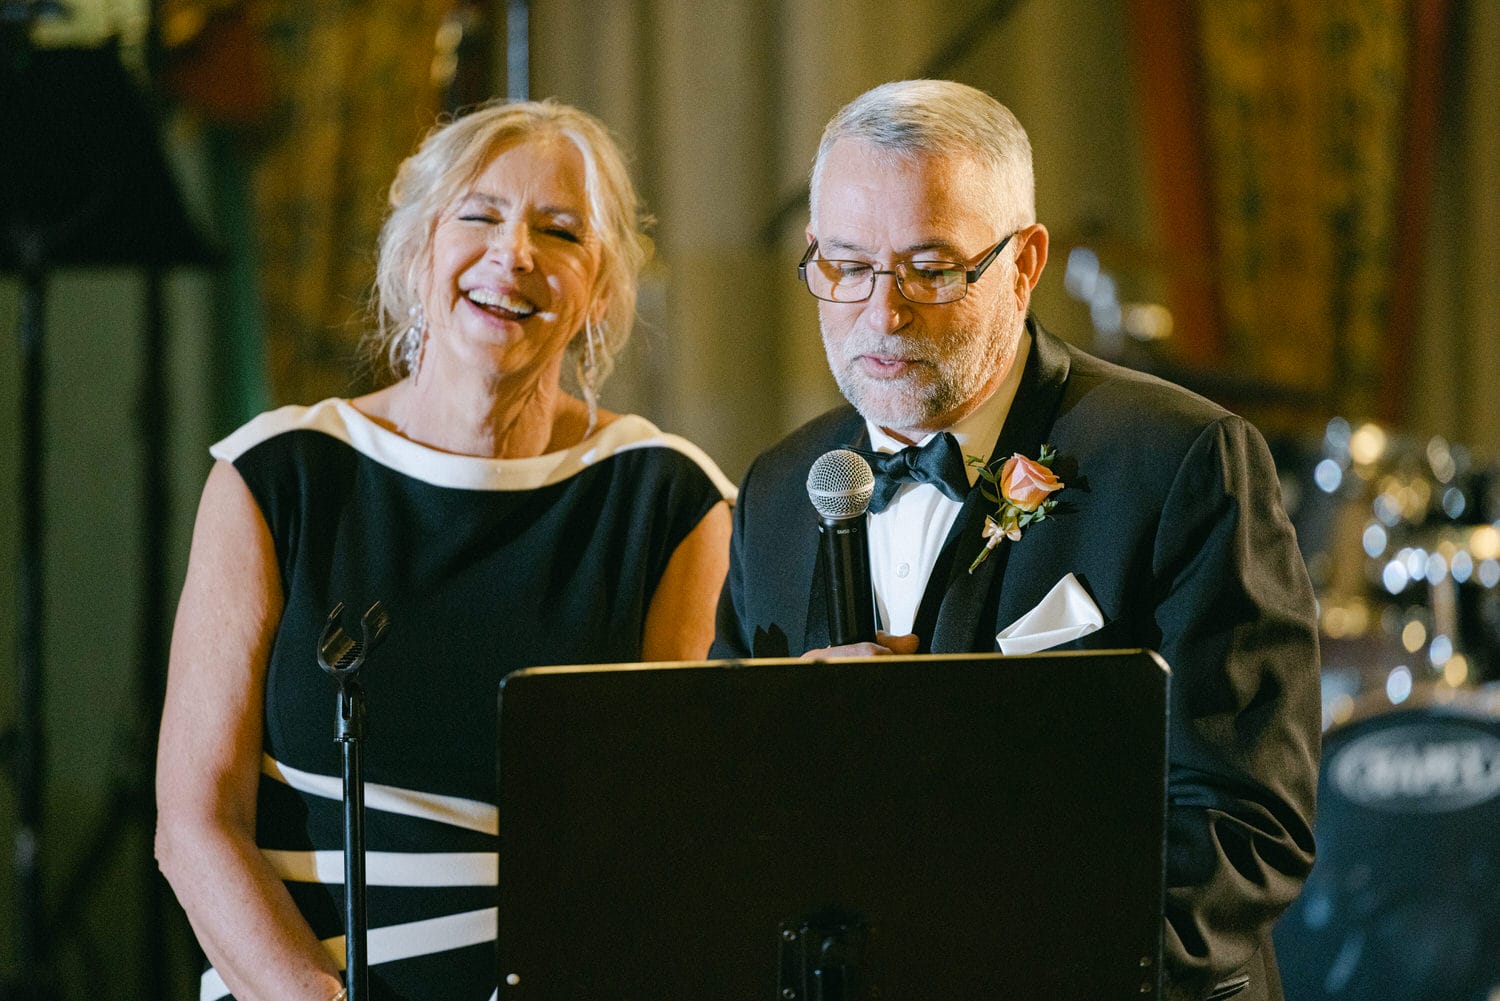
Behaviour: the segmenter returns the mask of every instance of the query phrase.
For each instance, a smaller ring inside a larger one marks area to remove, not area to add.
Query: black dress
[[[483,1000],[495,996],[496,853],[495,741],[497,682],[511,670],[534,665],[639,661],[648,604],[674,550],[712,507],[735,490],[701,450],[635,416],[623,416],[572,449],[525,459],[492,460],[437,452],[387,431],[341,399],[263,414],[211,449],[215,457],[233,462],[259,505],[275,543],[286,604],[267,669],[262,770],[257,805],[257,843],[285,881],[299,908],[330,952],[343,960],[341,762],[334,734],[337,686],[318,666],[315,647],[331,608],[345,602],[351,632],[361,611],[379,599],[391,614],[390,632],[361,670],[369,706],[364,741],[370,982],[374,998]],[[227,991],[211,968],[202,977],[201,999],[222,998]]]

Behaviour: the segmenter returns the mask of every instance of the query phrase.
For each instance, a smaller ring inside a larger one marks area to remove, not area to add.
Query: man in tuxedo
[[[1087,596],[1103,625],[1065,644],[1068,649],[1154,648],[1171,666],[1166,995],[1174,1001],[1236,995],[1242,1000],[1282,998],[1268,932],[1299,891],[1313,859],[1312,823],[1320,730],[1319,683],[1313,598],[1265,442],[1246,421],[1174,385],[1099,360],[1048,334],[1028,312],[1030,297],[1047,261],[1048,231],[1035,220],[1031,151],[1025,132],[1007,109],[976,89],[943,81],[908,81],[878,86],[838,112],[825,131],[813,167],[804,279],[817,304],[829,365],[848,404],[819,417],[758,457],[742,483],[713,656],[721,658],[1028,651],[1024,637],[996,638],[1057,588]],[[879,633],[877,643],[830,649],[814,516],[805,488],[809,466],[826,451],[847,446],[903,457],[881,474],[867,524]],[[1051,469],[1011,462],[1010,513],[984,495],[971,455],[998,475],[1013,454],[1040,461],[1047,445]]]

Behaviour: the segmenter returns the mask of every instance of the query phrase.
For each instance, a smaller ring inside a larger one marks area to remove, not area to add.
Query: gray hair
[[[376,284],[371,298],[376,327],[368,339],[371,356],[385,359],[397,379],[410,373],[401,349],[402,337],[412,322],[411,311],[420,304],[419,289],[425,269],[429,266],[436,226],[444,212],[465,193],[496,154],[529,139],[560,138],[575,145],[584,163],[589,230],[600,240],[600,269],[595,288],[595,297],[607,297],[608,304],[600,321],[594,324],[596,343],[590,358],[594,387],[602,383],[629,337],[634,320],[639,275],[652,250],[644,229],[649,224],[627,171],[623,155],[601,121],[579,109],[550,99],[530,102],[491,101],[455,119],[440,121],[401,165],[389,194],[390,211],[379,236]],[[577,365],[589,351],[584,330],[578,331],[568,345]]]
[[[1012,232],[1036,222],[1032,152],[1027,134],[1011,111],[983,91],[963,84],[940,80],[909,80],[885,83],[866,92],[842,108],[826,126],[811,169],[810,204],[812,219],[817,220],[819,189],[825,157],[837,142],[844,139],[865,143],[892,156],[903,158],[927,157],[970,158],[989,172],[993,213],[1000,232]]]

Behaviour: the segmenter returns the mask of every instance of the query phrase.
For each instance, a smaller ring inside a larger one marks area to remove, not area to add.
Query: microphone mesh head
[[[837,449],[823,454],[810,467],[807,484],[810,500],[820,516],[826,519],[841,520],[861,516],[866,512],[874,490],[874,477],[868,462],[855,452],[845,449]]]

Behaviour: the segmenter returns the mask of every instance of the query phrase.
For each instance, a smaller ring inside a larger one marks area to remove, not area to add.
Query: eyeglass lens
[[[815,259],[808,262],[806,273],[809,290],[817,297],[836,302],[856,302],[865,300],[872,294],[878,274],[893,274],[901,294],[910,300],[923,303],[939,303],[962,298],[967,288],[965,270],[960,264],[945,262],[899,263],[890,271],[878,270],[866,262]]]

